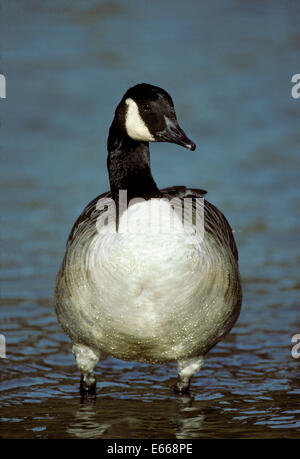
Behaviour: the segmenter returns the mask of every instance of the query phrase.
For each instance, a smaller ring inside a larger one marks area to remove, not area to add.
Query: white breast
[[[97,235],[91,247],[94,255],[90,257],[91,271],[95,284],[99,283],[99,290],[103,299],[103,305],[118,322],[121,315],[126,319],[122,326],[126,329],[134,328],[142,336],[150,332],[152,327],[156,327],[160,321],[168,320],[168,316],[176,310],[176,306],[183,308],[196,286],[197,278],[193,275],[197,270],[197,262],[201,248],[191,244],[190,237],[185,231],[178,217],[172,210],[168,202],[157,199],[153,199],[132,205],[121,217],[119,225],[119,232],[111,231],[112,227],[107,227]]]
[[[224,303],[224,294],[228,287],[227,274],[222,256],[212,257],[210,243],[205,239],[196,243],[182,225],[181,220],[173,214],[173,224],[170,229],[170,203],[156,199],[133,204],[122,214],[119,224],[119,232],[115,232],[115,222],[113,218],[107,218],[108,226],[97,225],[98,230],[88,247],[83,252],[78,245],[78,264],[75,260],[70,271],[72,298],[68,306],[69,316],[78,329],[76,333],[86,337],[86,341],[113,356],[124,359],[146,361],[159,361],[176,360],[207,346],[222,330],[232,306]],[[79,289],[77,280],[83,276],[85,276]]]

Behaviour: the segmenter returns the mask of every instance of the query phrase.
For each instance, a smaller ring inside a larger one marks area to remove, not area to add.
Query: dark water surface
[[[291,76],[299,72],[299,1],[293,1],[152,1],[28,1],[2,0],[0,36],[0,71],[7,79],[7,98],[0,100],[1,124],[2,207],[1,218],[1,289],[0,332],[6,339],[6,358],[0,358],[0,436],[7,438],[254,438],[300,438],[300,356],[291,357],[291,337],[300,332],[300,204],[299,181],[300,157],[300,99],[291,98]],[[208,189],[208,199],[224,212],[234,229],[239,249],[244,291],[243,309],[238,322],[228,337],[211,351],[200,374],[194,378],[190,397],[175,397],[171,387],[176,377],[176,365],[157,366],[108,360],[97,366],[98,394],[95,404],[81,404],[78,392],[79,378],[68,340],[57,323],[53,308],[53,293],[55,278],[71,225],[88,201],[108,188],[106,165],[106,135],[116,104],[129,86],[142,81],[162,86],[173,95],[180,123],[197,145],[196,152],[188,152],[175,145],[152,145],[152,172],[160,186],[186,184]]]

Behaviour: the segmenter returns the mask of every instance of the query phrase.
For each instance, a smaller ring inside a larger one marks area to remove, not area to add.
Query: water
[[[299,5],[297,1],[234,1],[186,2],[172,0],[147,2],[129,1],[10,1],[2,1],[0,36],[0,72],[7,77],[7,99],[0,99],[1,121],[2,184],[1,249],[2,271],[0,331],[6,338],[6,358],[0,359],[1,372],[0,393],[1,413],[0,436],[7,438],[257,438],[300,437],[300,406],[299,359],[291,357],[291,337],[300,332],[299,296],[300,198],[299,188],[300,100],[291,98],[291,76],[299,71]],[[192,382],[191,397],[176,397],[170,389],[176,378],[176,365],[152,366],[109,359],[97,366],[98,394],[95,404],[81,404],[78,393],[79,377],[70,349],[70,343],[59,327],[53,309],[53,293],[55,278],[64,250],[64,244],[72,224],[87,202],[108,188],[106,165],[106,135],[115,107],[126,88],[138,82],[148,82],[166,88],[174,98],[180,123],[197,145],[195,153],[176,146],[158,144],[152,146],[152,170],[159,185],[187,184],[208,189],[208,199],[222,209],[234,228],[239,249],[244,291],[243,309],[238,322],[229,336],[209,353],[201,373]]]

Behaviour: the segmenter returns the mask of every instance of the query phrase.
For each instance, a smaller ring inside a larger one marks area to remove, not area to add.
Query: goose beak
[[[174,143],[182,146],[189,149],[189,150],[194,151],[196,147],[195,143],[190,139],[186,136],[185,132],[181,129],[176,120],[171,120],[165,116],[166,126],[164,130],[161,133],[157,134],[157,139],[158,141]]]

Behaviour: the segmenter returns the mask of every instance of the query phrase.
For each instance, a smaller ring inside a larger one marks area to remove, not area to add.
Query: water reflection
[[[111,425],[111,423],[103,422],[100,423],[97,419],[97,414],[96,399],[94,402],[90,399],[89,403],[81,404],[75,414],[75,418],[73,422],[67,427],[67,433],[78,438],[101,438],[101,437]]]
[[[198,438],[202,429],[204,420],[205,420],[204,408],[201,403],[201,408],[197,407],[197,404],[194,400],[192,396],[184,395],[177,400],[177,404],[179,405],[179,411],[180,415],[177,420],[178,424],[177,428],[174,430],[175,438],[179,439],[194,438]]]
[[[203,403],[195,402],[192,397],[184,395],[167,401],[153,401],[147,404],[137,400],[120,400],[103,398],[91,400],[79,405],[74,415],[74,419],[67,428],[67,434],[73,437],[80,438],[174,438],[182,439],[187,438],[199,437],[204,419],[205,419]]]

